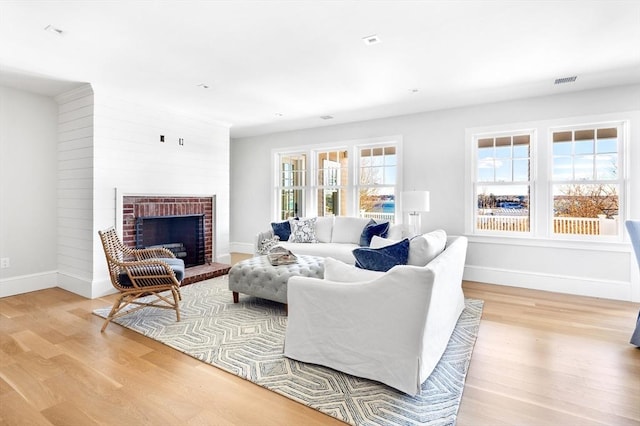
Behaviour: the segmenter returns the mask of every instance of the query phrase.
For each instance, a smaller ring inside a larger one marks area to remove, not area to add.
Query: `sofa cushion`
[[[374,248],[366,247],[355,249],[353,253],[356,259],[356,266],[360,268],[377,271],[381,271],[385,272],[397,265],[402,265],[407,264],[410,243],[408,239],[404,239],[399,242],[394,243],[390,245],[379,248]]]
[[[178,282],[180,282],[184,279],[185,273],[185,269],[184,260],[177,258],[153,258],[147,260],[156,260],[161,261],[167,264],[173,271]],[[122,286],[129,287],[134,287],[126,271],[122,270],[119,275],[119,281]]]
[[[369,223],[365,226],[362,232],[359,243],[361,247],[369,247],[373,236],[379,236],[385,238],[388,233],[390,224],[388,222],[376,223],[372,218]]]
[[[361,235],[364,228],[371,219],[363,218],[340,216],[335,216],[331,242],[336,243],[346,243],[359,244]]]
[[[425,266],[441,253],[444,249],[447,241],[447,236],[445,230],[438,230],[414,237],[410,240],[410,246],[407,264],[415,266]],[[395,243],[396,241],[375,236],[371,240],[371,248],[378,248],[388,246]]]
[[[338,282],[355,282],[370,281],[380,277],[380,276],[384,275],[384,272],[368,270],[356,267],[356,266],[347,264],[331,257],[326,257],[324,263],[324,279],[326,280]]]
[[[276,222],[272,222],[271,225],[274,235],[279,237],[279,241],[286,241],[289,239],[291,232],[291,226],[289,221]]]
[[[320,216],[316,218],[315,229],[316,237],[320,243],[331,243],[333,225],[334,223],[334,216]]]
[[[352,252],[354,249],[360,247],[356,244],[346,244],[322,243],[318,244],[298,243],[285,242],[278,244],[292,252],[296,255],[308,255],[320,257],[332,257],[343,262],[351,265],[355,264],[355,258]]]

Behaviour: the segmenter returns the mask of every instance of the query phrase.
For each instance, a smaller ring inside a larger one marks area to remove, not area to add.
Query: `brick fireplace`
[[[186,196],[148,196],[140,195],[130,196],[124,195],[122,199],[122,236],[124,244],[133,248],[139,248],[144,245],[142,236],[140,235],[141,223],[153,223],[157,222],[170,223],[171,221],[158,219],[180,219],[173,222],[179,224],[183,218],[192,217],[199,217],[204,241],[203,247],[199,244],[202,253],[198,256],[193,256],[188,259],[199,258],[196,262],[189,260],[186,274],[183,284],[187,284],[225,274],[228,270],[228,265],[213,262],[214,244],[214,197]],[[189,236],[184,239],[190,241],[199,237]],[[171,243],[175,243],[178,241],[165,241]]]

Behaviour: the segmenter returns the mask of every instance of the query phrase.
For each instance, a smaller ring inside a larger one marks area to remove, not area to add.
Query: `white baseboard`
[[[230,251],[236,253],[250,254],[254,254],[256,249],[254,244],[248,243],[233,242],[231,243],[230,244]]]
[[[92,298],[92,281],[87,279],[59,272],[58,274],[58,287],[68,291],[82,296],[86,298]]]
[[[597,280],[581,277],[564,276],[522,271],[518,271],[467,265],[464,272],[463,280],[523,288],[594,297],[627,301],[632,301],[632,287],[630,282],[607,280]]]
[[[43,273],[32,274],[15,277],[0,279],[0,297],[4,297],[16,295],[44,289],[56,287],[57,285],[57,271],[48,271]]]
[[[219,263],[230,264],[231,262],[231,254],[229,253],[224,253],[216,257],[215,261]]]

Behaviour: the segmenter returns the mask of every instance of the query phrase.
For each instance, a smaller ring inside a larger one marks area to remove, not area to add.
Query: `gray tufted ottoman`
[[[238,303],[239,293],[245,294],[287,304],[287,281],[292,276],[302,276],[318,278],[324,278],[324,258],[310,255],[298,255],[296,264],[273,266],[269,263],[267,256],[259,256],[244,260],[232,266],[229,272],[229,288],[233,293],[234,303]]]

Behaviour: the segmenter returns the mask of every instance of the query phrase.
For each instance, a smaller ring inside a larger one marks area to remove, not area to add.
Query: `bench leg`
[[[232,291],[233,297],[233,301],[234,303],[238,303],[239,301],[239,293],[234,291],[233,293]]]

